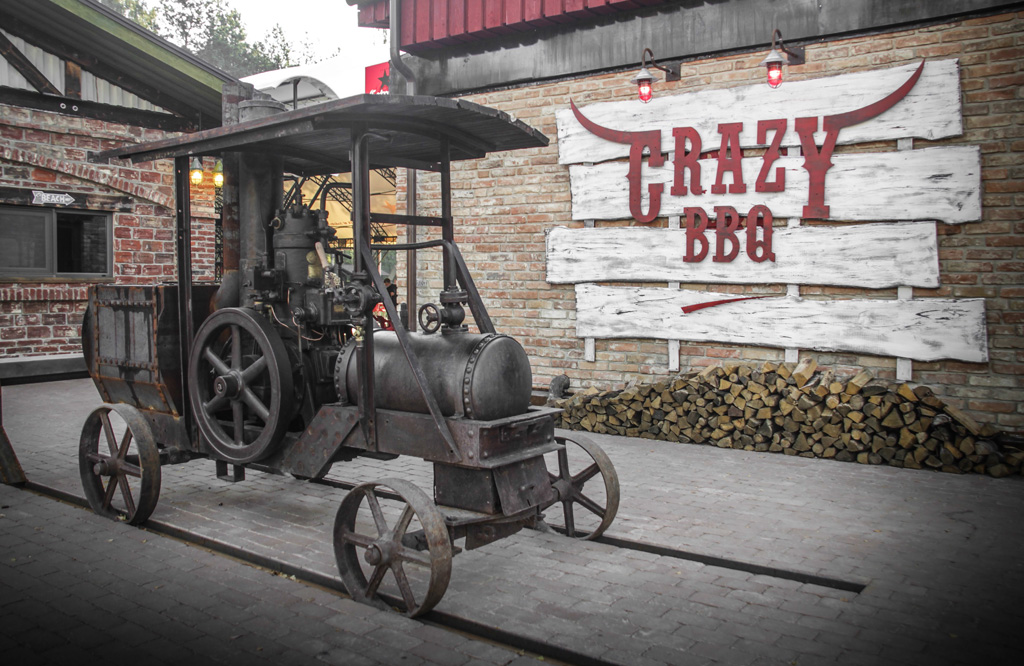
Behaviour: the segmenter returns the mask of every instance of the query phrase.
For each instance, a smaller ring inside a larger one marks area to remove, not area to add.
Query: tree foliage
[[[143,0],[99,0],[99,3],[115,11],[143,27],[153,31],[156,31],[157,13],[156,9],[149,8]]]
[[[295,56],[280,26],[276,25],[263,40],[250,44],[239,11],[226,7],[216,0],[160,0],[151,9],[145,0],[99,0],[105,5],[234,76],[241,77],[263,71],[277,69],[293,65]]]

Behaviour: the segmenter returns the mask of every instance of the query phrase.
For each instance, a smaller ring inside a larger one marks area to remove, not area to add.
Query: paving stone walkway
[[[528,531],[454,558],[452,583],[438,608],[617,664],[1020,664],[1017,636],[1024,617],[1024,522],[1024,480],[894,469],[596,435],[617,468],[623,490],[620,512],[608,535],[706,555],[863,584],[864,591],[857,593],[596,543],[579,543],[556,534]],[[217,481],[211,461],[164,467],[162,495],[152,519],[267,557],[337,577],[329,531],[344,490],[251,471],[243,484]],[[4,423],[31,480],[80,495],[76,453],[81,424],[99,399],[89,379],[4,388]],[[227,595],[206,595],[197,610],[211,616],[223,605],[239,636],[267,622],[281,579],[249,567],[242,616]],[[431,468],[418,459],[360,460],[336,465],[330,477],[351,482],[403,477],[430,491]],[[478,659],[464,650],[440,650],[428,656],[397,637],[425,630],[425,625],[374,611],[357,619],[394,633],[384,664],[400,652],[413,662],[462,663]],[[67,507],[96,530],[96,540],[127,543],[106,553],[112,559],[138,560],[136,541],[166,542],[209,561],[233,561]],[[62,551],[62,531],[72,545],[90,532],[41,521],[50,538],[44,549]],[[344,631],[349,613],[333,610],[343,602],[332,595],[328,620],[345,645],[358,643]],[[39,504],[53,501],[4,488],[4,505],[24,496]],[[45,604],[28,585],[20,589],[28,604]],[[508,652],[483,658],[484,664],[517,657]],[[19,640],[3,623],[0,628],[4,641]],[[164,556],[146,549],[146,561]],[[0,522],[0,537],[7,538],[6,522]],[[313,653],[330,660],[330,649]],[[130,599],[132,586],[119,584]]]
[[[459,663],[512,664],[524,659],[513,652],[350,601],[336,594],[181,542],[95,516],[90,512],[26,490],[0,485],[0,650],[4,663],[20,666],[39,664],[308,664],[320,661],[341,664],[446,664]]]

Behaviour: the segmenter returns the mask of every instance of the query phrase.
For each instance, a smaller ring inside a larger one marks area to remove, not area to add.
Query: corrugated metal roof
[[[205,128],[220,125],[222,84],[237,79],[91,0],[0,0],[0,23],[7,34],[30,44],[48,55],[30,55],[45,66],[40,68],[63,91],[63,66],[50,67],[62,59],[71,59],[95,77],[106,80],[113,88],[95,85],[97,101],[105,101],[101,97],[120,98],[125,105],[133,104],[132,99],[115,88],[187,117],[195,117]]]
[[[119,86],[83,70],[81,80],[81,95],[83,100],[115,105],[129,108],[152,111],[163,111],[165,110],[129,92]],[[65,60],[5,31],[0,30],[53,85],[61,90],[65,90]],[[5,86],[32,91],[36,89],[9,63],[0,57],[0,86]]]

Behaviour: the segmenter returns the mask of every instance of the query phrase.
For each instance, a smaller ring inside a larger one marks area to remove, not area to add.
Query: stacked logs
[[[718,365],[649,384],[634,385],[621,390],[588,389],[554,402],[563,409],[561,428],[688,443],[711,444],[722,447],[917,469],[933,469],[956,473],[975,472],[1000,477],[1020,473],[1024,451],[998,444],[993,438],[998,433],[937,398],[928,387],[876,380],[867,370],[842,380],[830,370],[818,371],[814,360],[805,360],[794,366],[768,362],[757,368],[746,365]]]

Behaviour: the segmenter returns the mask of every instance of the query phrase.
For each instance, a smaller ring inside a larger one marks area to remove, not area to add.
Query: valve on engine
[[[447,290],[440,293],[440,306],[430,303],[421,306],[418,312],[418,320],[421,328],[425,333],[430,334],[441,330],[443,334],[463,333],[469,330],[465,323],[465,305],[469,295],[463,290]]]

